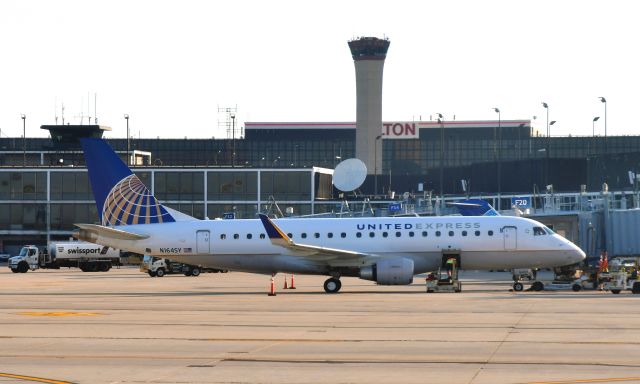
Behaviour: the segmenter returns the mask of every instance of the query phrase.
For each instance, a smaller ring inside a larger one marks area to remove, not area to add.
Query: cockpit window
[[[547,234],[544,228],[540,227],[535,227],[534,226],[533,231],[534,236],[538,236],[545,235]]]
[[[547,234],[552,235],[556,233],[551,229],[550,228],[545,226],[544,228]]]

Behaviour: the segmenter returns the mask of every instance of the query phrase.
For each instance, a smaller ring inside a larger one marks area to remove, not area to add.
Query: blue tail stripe
[[[140,218],[146,220],[142,223],[146,223],[147,209],[149,197],[146,195],[144,195],[142,200],[142,204],[140,208]]]
[[[151,222],[153,223],[157,223],[158,221],[158,212],[156,207],[155,204],[151,204],[153,205],[150,205],[150,214]]]

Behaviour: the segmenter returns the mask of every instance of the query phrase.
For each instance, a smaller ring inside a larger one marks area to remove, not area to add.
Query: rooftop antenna
[[[97,126],[98,123],[97,112],[97,93],[94,93],[94,122]]]
[[[61,112],[62,124],[63,126],[65,122],[64,115],[64,109],[65,111],[64,103],[62,103],[61,108]]]
[[[55,97],[54,100],[54,111],[55,123],[57,126],[58,122],[57,107],[57,97]]]

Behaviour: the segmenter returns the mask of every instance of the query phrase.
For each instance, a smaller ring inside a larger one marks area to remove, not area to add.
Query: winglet
[[[259,214],[259,217],[266,231],[268,236],[272,243],[275,243],[279,245],[289,245],[293,244],[290,238],[265,215],[263,214]]]

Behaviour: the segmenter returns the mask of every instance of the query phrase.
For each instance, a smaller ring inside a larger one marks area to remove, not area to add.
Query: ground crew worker
[[[446,264],[447,273],[450,280],[452,277],[454,267],[455,269],[456,263],[456,259],[454,258],[449,258],[446,263]]]

